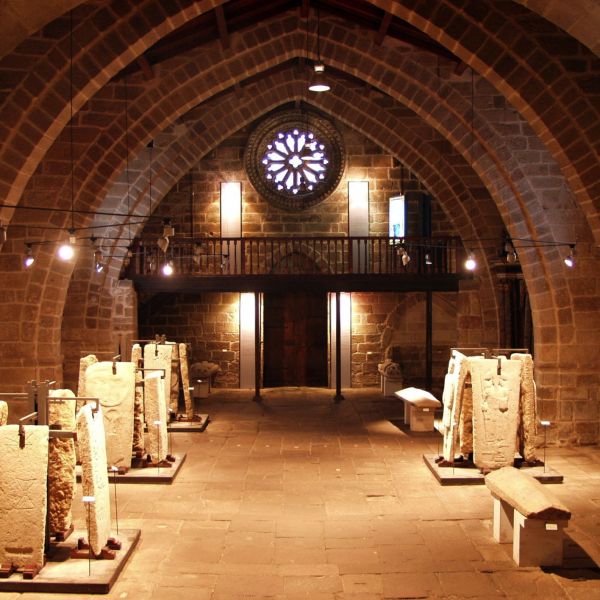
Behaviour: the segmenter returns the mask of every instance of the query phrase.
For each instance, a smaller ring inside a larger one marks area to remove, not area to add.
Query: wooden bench
[[[394,395],[398,398],[404,401],[404,423],[409,425],[411,431],[434,431],[434,423],[435,409],[442,406],[441,402],[428,392],[414,387],[410,387],[397,391]]]
[[[518,566],[561,566],[563,558],[563,545],[564,531],[572,514],[552,492],[532,477],[513,467],[504,467],[485,476],[485,482],[494,499],[493,522],[493,538],[500,543],[513,543],[513,558]]]

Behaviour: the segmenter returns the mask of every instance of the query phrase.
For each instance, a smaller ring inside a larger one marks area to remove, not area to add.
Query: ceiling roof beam
[[[146,80],[152,80],[155,76],[155,74],[150,63],[144,54],[141,54],[136,60]]]
[[[309,14],[310,6],[310,0],[302,0],[301,6],[300,9],[300,17],[303,18],[308,18]]]
[[[374,40],[376,45],[381,45],[388,31],[392,18],[392,14],[388,12],[385,12],[382,19],[377,32]]]
[[[228,32],[226,20],[222,4],[215,7],[215,13],[218,31],[221,44],[224,50],[230,48],[230,37]]]

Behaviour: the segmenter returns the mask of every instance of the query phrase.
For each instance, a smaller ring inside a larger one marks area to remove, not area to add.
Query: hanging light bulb
[[[575,246],[576,245],[573,244],[569,245],[570,249],[569,255],[564,259],[564,262],[567,267],[572,268],[574,267],[576,262],[575,259]]]
[[[308,90],[315,92],[325,92],[331,89],[329,85],[326,81],[324,77],[325,65],[322,63],[318,63],[314,65],[314,74],[310,85]]]
[[[426,253],[425,256],[425,264],[428,265],[432,265],[433,263],[430,253]]]
[[[58,255],[61,260],[67,261],[72,259],[74,255],[74,246],[76,242],[76,238],[73,231],[71,229],[69,232],[69,239],[68,243],[63,244],[59,247],[58,251]]]
[[[29,244],[26,244],[26,255],[24,259],[24,267],[27,269],[31,267],[34,263],[35,261],[35,257],[33,256],[31,244],[27,243]]]
[[[470,271],[474,271],[477,267],[477,263],[473,254],[471,251],[468,255],[467,259],[465,262],[465,268]]]
[[[313,65],[314,73],[308,89],[314,92],[325,92],[331,89],[328,83],[325,81],[324,76],[325,66],[321,60],[320,53],[320,17],[318,7],[317,9],[317,62]]]
[[[163,265],[162,270],[163,275],[167,276],[167,277],[172,275],[174,271],[174,269],[172,261],[169,261]]]

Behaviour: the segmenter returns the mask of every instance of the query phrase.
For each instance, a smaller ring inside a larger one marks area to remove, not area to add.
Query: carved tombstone
[[[8,418],[8,406],[6,402],[4,401],[0,401],[0,426],[5,425],[7,424]]]
[[[133,409],[135,392],[135,365],[130,362],[115,362],[103,361],[89,366],[86,372],[85,383],[87,392],[90,396],[99,398],[103,410],[106,441],[106,452],[109,465],[131,467],[134,413]]]
[[[483,359],[469,362],[473,388],[473,443],[474,463],[481,469],[495,469],[513,464],[519,419],[519,396],[521,372],[521,362],[514,360]]]
[[[447,426],[445,432],[443,444],[443,457],[448,462],[453,462],[455,457],[455,451],[458,439],[460,416],[462,408],[462,394],[468,370],[467,356],[455,351],[454,354],[452,378],[451,382],[452,392],[451,401],[448,409]]]
[[[134,453],[144,453],[144,431],[143,408],[144,403],[143,372],[136,369],[135,380],[134,412],[133,449]],[[133,344],[131,354],[131,361],[136,367],[140,366],[142,358],[142,350],[140,344]]]
[[[164,388],[164,396],[167,409],[170,408],[171,369],[173,349],[173,345],[167,344],[148,343],[144,347],[144,367],[148,369],[164,369],[164,379],[162,380]]]
[[[49,442],[48,491],[48,508],[49,528],[51,533],[60,533],[67,532],[72,524],[72,515],[71,511],[75,490],[76,477],[75,472],[76,461],[75,450],[75,444],[73,439],[51,438]],[[75,431],[75,401],[73,391],[66,389],[59,389],[50,391],[50,397],[55,399],[48,403],[49,424],[51,428],[71,431]]]
[[[184,342],[179,345],[180,368],[183,391],[186,414],[187,419],[191,421],[194,416],[194,407],[190,392],[189,367],[187,352],[187,346]]]
[[[172,413],[176,415],[178,411],[180,382],[180,364],[179,345],[173,342],[172,347],[171,370],[169,405]]]
[[[521,421],[519,450],[524,459],[530,463],[535,463],[537,459],[535,444],[537,418],[536,395],[533,360],[531,354],[527,354],[513,353],[510,358],[513,360],[518,360],[522,362],[520,393],[520,417]]]
[[[77,396],[80,397],[85,397],[90,395],[86,393],[85,378],[85,372],[89,366],[98,362],[97,356],[91,354],[84,357],[80,358],[79,374]]]
[[[2,466],[0,492],[0,563],[14,566],[16,568],[31,566],[42,567],[44,563],[44,555],[48,462],[49,426],[24,425],[24,439],[20,438],[18,425],[7,425],[0,428],[0,456],[2,456]]]
[[[148,435],[148,442],[146,446],[147,451],[154,462],[159,462],[165,459],[168,453],[168,435],[167,430],[168,424],[167,417],[166,404],[164,396],[164,388],[161,371],[147,372],[144,379],[145,399],[145,420],[147,425]]]
[[[92,406],[88,404],[79,411],[77,418],[78,447],[81,459],[82,475],[82,493],[84,497],[94,497],[94,502],[86,503],[86,523],[89,534],[89,543],[92,551],[95,555],[99,555],[110,536],[110,501],[104,427],[101,407],[95,415],[92,410]]]

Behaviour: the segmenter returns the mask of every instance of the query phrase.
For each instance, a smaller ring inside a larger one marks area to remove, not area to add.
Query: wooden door
[[[327,385],[327,310],[326,295],[306,292],[264,294],[264,372],[263,387],[300,386],[320,387]]]

